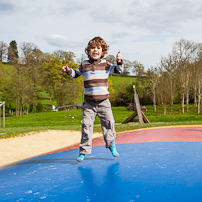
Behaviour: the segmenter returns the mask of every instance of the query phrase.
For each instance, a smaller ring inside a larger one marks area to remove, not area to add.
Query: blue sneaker
[[[111,145],[109,149],[114,157],[119,157],[119,154],[116,149],[115,142],[114,140],[113,143]]]
[[[80,162],[84,160],[85,154],[80,154],[77,159],[78,162]]]

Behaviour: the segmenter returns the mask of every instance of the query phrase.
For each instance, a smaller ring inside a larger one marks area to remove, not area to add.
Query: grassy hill
[[[114,86],[119,85],[119,84],[124,82],[128,83],[132,85],[132,83],[133,83],[136,81],[136,77],[132,76],[128,76],[118,75],[111,75],[113,76],[109,76],[109,79],[112,81],[113,85]]]

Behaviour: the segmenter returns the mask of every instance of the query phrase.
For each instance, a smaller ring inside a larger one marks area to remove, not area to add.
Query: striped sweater
[[[118,65],[113,65],[105,60],[103,59],[98,61],[94,61],[91,59],[87,60],[84,60],[80,66],[76,69],[75,70],[71,69],[66,73],[72,78],[76,78],[82,75],[84,83],[84,91],[85,89],[84,95],[84,99],[87,101],[101,101],[106,99],[109,98],[108,84],[108,80],[109,74],[117,73],[118,74],[122,73],[124,65],[123,66],[123,61],[122,61],[116,64]]]

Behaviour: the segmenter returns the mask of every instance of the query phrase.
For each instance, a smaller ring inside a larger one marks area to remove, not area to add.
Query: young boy
[[[123,72],[123,61],[121,58],[120,50],[117,55],[117,65],[113,65],[106,61],[107,60],[102,59],[107,52],[108,46],[104,40],[100,37],[96,37],[89,41],[85,51],[88,56],[89,60],[84,60],[78,68],[74,70],[68,67],[67,65],[62,67],[62,72],[66,72],[70,77],[75,78],[81,75],[83,76],[84,84],[84,100],[82,108],[83,109],[82,130],[82,136],[80,146],[80,153],[76,161],[82,161],[86,154],[90,154],[92,149],[92,142],[93,126],[96,115],[101,119],[101,125],[106,146],[111,152],[114,157],[120,156],[116,149],[115,142],[116,135],[114,123],[115,123],[113,115],[111,108],[111,104],[109,100],[108,83],[108,78],[109,74],[117,73],[119,74]]]

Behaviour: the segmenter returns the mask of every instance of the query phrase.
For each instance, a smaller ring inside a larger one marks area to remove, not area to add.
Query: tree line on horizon
[[[164,108],[164,114],[166,114],[166,108],[169,104],[171,107],[172,112],[174,102],[180,103],[182,107],[182,113],[186,112],[185,111],[185,104],[187,113],[189,109],[189,103],[192,102],[198,109],[198,114],[200,114],[201,108],[202,84],[202,43],[195,43],[197,42],[181,39],[173,44],[172,51],[166,57],[162,57],[159,63],[156,67],[152,67],[147,70],[147,82],[152,94],[152,100],[154,107],[154,111],[156,111],[156,104],[162,105]]]
[[[80,58],[75,61],[75,54],[70,51],[57,50],[52,53],[43,53],[36,44],[23,42],[18,46],[15,40],[10,42],[9,46],[4,42],[0,40],[0,96],[6,103],[6,107],[10,110],[14,108],[17,115],[22,114],[23,111],[28,110],[33,113],[35,105],[36,111],[40,111],[42,107],[40,103],[35,101],[39,99],[39,92],[46,91],[50,96],[50,100],[53,99],[57,101],[57,105],[60,106],[71,104],[77,104],[78,97],[83,93],[83,84],[81,78],[76,79],[72,79],[66,74],[61,72],[62,66],[67,65],[74,69],[78,68],[85,57],[83,53]],[[130,68],[137,70],[144,67],[136,61],[132,62],[125,60],[125,67],[124,74],[128,76]],[[114,55],[107,55],[106,59],[113,64],[117,61]],[[8,69],[3,64],[10,65]]]
[[[83,93],[83,84],[81,78],[73,79],[61,72],[61,67],[67,64],[71,68],[76,69],[85,57],[84,53],[75,63],[75,55],[72,51],[67,51],[58,50],[53,53],[44,53],[34,44],[25,42],[20,44],[20,48],[18,48],[16,41],[11,41],[9,45],[0,40],[0,96],[6,103],[7,109],[13,109],[15,105],[16,116],[26,109],[32,112],[34,105],[39,112],[40,110],[40,102],[36,103],[39,97],[39,92],[45,91],[49,93],[51,99],[56,100],[59,107],[68,104],[77,104],[78,97]],[[187,40],[181,39],[173,44],[172,51],[165,57],[162,56],[160,62],[154,67],[149,68],[145,71],[144,66],[139,62],[135,61],[131,61],[124,59],[125,68],[123,73],[130,76],[130,72],[136,73],[134,83],[137,87],[137,91],[139,95],[141,104],[153,104],[156,112],[156,105],[162,105],[164,108],[164,114],[166,114],[166,108],[170,105],[172,111],[174,103],[181,103],[182,107],[182,113],[186,112],[184,104],[186,104],[186,111],[188,111],[189,102],[193,102],[198,108],[198,114],[200,113],[201,107],[202,81],[202,44]],[[110,99],[113,106],[125,106],[131,102],[131,96],[133,92],[131,83],[123,83],[115,93],[112,82],[109,82]],[[115,56],[111,55],[107,55],[105,59],[114,64],[116,60]],[[8,70],[2,64],[2,62],[12,66]],[[19,49],[22,54],[19,56]]]

